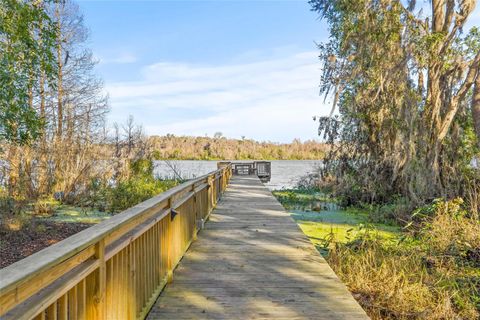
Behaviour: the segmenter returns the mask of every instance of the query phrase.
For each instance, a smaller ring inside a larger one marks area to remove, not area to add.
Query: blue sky
[[[100,62],[97,69],[110,96],[110,121],[123,122],[130,113],[142,124],[148,134],[209,135],[220,132],[229,137],[287,142],[295,138],[316,139],[316,125],[312,119],[313,115],[327,112],[318,93],[320,66],[314,41],[323,41],[326,36],[326,27],[310,9],[306,1],[78,1],[91,33],[90,45]]]
[[[322,42],[328,38],[327,26],[310,9],[307,1],[226,1],[78,1],[85,18],[85,23],[91,32],[90,46],[100,62],[96,71],[104,79],[105,89],[110,95],[110,121],[124,122],[130,113],[143,125],[147,134],[206,135],[212,136],[215,132],[221,132],[227,137],[288,142],[295,138],[305,139],[317,139],[317,128],[311,116],[328,114],[330,108],[317,93],[321,67],[314,42]],[[473,21],[480,21],[478,7]]]

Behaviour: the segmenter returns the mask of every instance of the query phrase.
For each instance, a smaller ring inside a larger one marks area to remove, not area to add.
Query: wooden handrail
[[[0,319],[143,319],[165,285],[171,279],[173,270],[199,231],[197,221],[207,219],[227,185],[232,173],[232,166],[228,164],[208,174],[186,182],[126,210],[109,219],[65,239],[9,266],[0,270]],[[179,214],[172,216],[172,210]]]

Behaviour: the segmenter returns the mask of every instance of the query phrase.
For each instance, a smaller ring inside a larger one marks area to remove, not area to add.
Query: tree
[[[434,197],[457,194],[461,194],[466,177],[465,172],[475,150],[471,148],[470,138],[471,118],[475,113],[476,105],[470,94],[480,71],[480,36],[477,28],[472,28],[465,36],[461,32],[475,5],[475,1],[431,0],[431,13],[424,17],[421,10],[416,10],[415,1],[409,1],[407,6],[397,0],[361,0],[357,1],[339,0],[311,0],[310,4],[330,25],[331,40],[319,46],[324,66],[321,82],[321,92],[327,96],[333,96],[334,109],[338,104],[340,116],[336,118],[324,117],[320,119],[320,131],[332,146],[324,174],[335,175],[342,192],[349,201],[385,201],[395,194],[406,197],[418,204]]]
[[[142,142],[143,134],[143,128],[139,125],[135,124],[133,115],[129,115],[126,122],[122,127],[124,133],[125,143],[127,147],[127,157],[132,157],[132,153],[137,146]]]
[[[46,94],[48,98],[46,103],[48,111],[45,116],[46,129],[46,135],[50,143],[44,152],[51,156],[40,156],[45,167],[49,161],[55,163],[54,178],[54,187],[59,191],[69,192],[78,189],[78,185],[88,180],[95,170],[92,166],[92,162],[98,155],[93,154],[96,143],[102,142],[103,130],[105,123],[105,116],[108,110],[107,98],[103,93],[103,84],[94,71],[97,62],[93,58],[91,50],[87,47],[88,31],[84,25],[83,16],[79,9],[77,4],[70,0],[56,2],[48,7],[48,13],[56,27],[55,60],[56,80],[55,84],[48,87]]]
[[[43,78],[53,82],[55,75],[53,51],[56,39],[55,27],[45,9],[45,3],[41,1],[35,2],[15,0],[0,0],[0,98],[0,138],[16,144],[24,144],[32,141],[41,133],[42,121],[32,106],[34,93],[38,88],[38,79]]]
[[[75,3],[71,0],[59,1],[30,1],[0,0],[1,28],[0,46],[2,46],[1,67],[0,134],[5,151],[1,156],[7,160],[8,190],[11,197],[35,198],[41,195],[48,195],[54,192],[62,192],[67,195],[75,195],[86,190],[86,185],[95,177],[102,173],[94,166],[98,159],[103,157],[100,146],[105,138],[105,115],[108,110],[107,98],[103,93],[103,83],[94,73],[96,62],[87,46],[88,33],[83,23],[83,17]]]
[[[56,136],[57,141],[65,140],[70,144],[75,135],[80,136],[84,139],[93,136],[90,134],[103,126],[104,117],[108,109],[107,98],[103,93],[103,82],[94,74],[94,69],[97,63],[94,59],[91,51],[87,46],[89,35],[88,31],[84,24],[84,19],[77,4],[70,0],[58,2],[49,8],[49,13],[57,28],[56,59],[57,81],[55,87],[51,88],[52,101],[50,102],[52,112],[49,120],[53,130],[51,134]]]

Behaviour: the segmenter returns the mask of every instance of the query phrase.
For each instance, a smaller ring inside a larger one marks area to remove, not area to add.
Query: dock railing
[[[120,213],[107,220],[80,232],[28,257],[0,270],[0,319],[60,319],[86,319],[90,320],[103,319],[143,319],[164,287],[173,278],[173,271],[213,209],[225,189],[232,174],[232,164],[227,164],[219,169],[201,177],[188,181]]]
[[[269,182],[271,178],[271,162],[267,161],[254,161],[250,162],[231,162],[232,167],[232,171],[233,175],[257,175],[263,183]],[[221,163],[227,163],[226,161]]]

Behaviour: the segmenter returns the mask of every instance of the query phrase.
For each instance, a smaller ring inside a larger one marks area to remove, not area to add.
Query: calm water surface
[[[271,160],[272,165],[271,169],[272,173],[271,181],[265,185],[270,189],[277,189],[294,187],[299,179],[303,176],[315,171],[321,164],[321,160]],[[201,161],[179,160],[173,160],[171,161],[155,161],[155,169],[154,173],[157,177],[170,178],[176,176],[175,172],[183,178],[188,179],[195,178],[217,169],[217,161]]]

